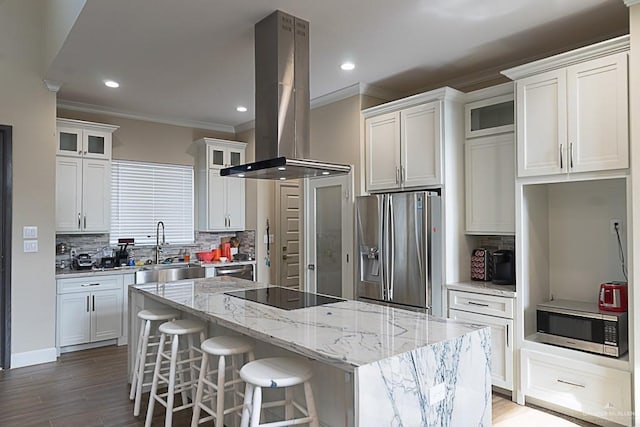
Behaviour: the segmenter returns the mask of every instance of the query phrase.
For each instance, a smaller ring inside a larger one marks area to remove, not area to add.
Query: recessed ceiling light
[[[286,170],[286,167],[278,167],[277,169],[280,171],[282,171]]]
[[[112,88],[117,88],[121,85],[117,82],[112,80],[107,80],[103,82],[107,87]]]
[[[278,179],[282,180],[286,180],[286,177],[281,177]]]
[[[331,173],[327,171],[323,171],[322,174],[323,175],[328,175]]]
[[[247,108],[243,106],[240,106],[236,107],[236,109],[238,112],[246,112],[247,110]]]
[[[356,65],[350,62],[346,62],[342,64],[341,64],[340,68],[343,70],[348,71],[350,71],[354,69]]]

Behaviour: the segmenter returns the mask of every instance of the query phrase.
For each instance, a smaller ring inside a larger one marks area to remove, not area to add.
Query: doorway
[[[0,369],[6,369],[10,368],[11,353],[10,348],[11,338],[10,334],[11,318],[10,314],[11,302],[11,240],[12,218],[12,126],[0,125],[0,163],[1,167],[0,178],[0,215],[2,222],[2,232],[0,238]]]
[[[305,181],[305,268],[306,274],[305,291],[313,292],[347,298],[353,298],[353,273],[352,269],[353,227],[353,181],[352,174],[322,178],[311,178]]]
[[[276,183],[276,190],[277,195],[276,204],[276,212],[279,212],[279,220],[276,238],[276,250],[277,262],[275,262],[278,285],[289,287],[296,289],[300,289],[300,264],[301,256],[300,251],[301,247],[300,240],[300,217],[301,211],[300,186],[298,181],[289,181],[285,183]]]

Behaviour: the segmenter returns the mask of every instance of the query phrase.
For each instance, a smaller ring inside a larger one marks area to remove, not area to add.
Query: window
[[[113,160],[112,165],[112,209],[110,243],[115,245],[119,238],[134,238],[136,244],[155,244],[157,221],[164,221],[166,242],[172,244],[194,242],[194,219],[193,168],[188,166]]]

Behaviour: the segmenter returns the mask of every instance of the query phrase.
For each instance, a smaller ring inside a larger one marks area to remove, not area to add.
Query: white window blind
[[[155,244],[157,221],[164,221],[166,242],[170,244],[183,243],[192,243],[194,239],[194,207],[193,184],[193,168],[187,166],[113,160],[112,165],[112,209],[110,243],[115,244],[119,238],[134,238],[136,244]]]

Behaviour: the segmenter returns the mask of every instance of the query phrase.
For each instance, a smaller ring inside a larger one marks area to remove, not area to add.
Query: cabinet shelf
[[[631,371],[631,366],[628,352],[618,358],[610,357],[573,349],[557,346],[540,341],[537,333],[526,336],[522,348],[528,349],[539,352],[594,364],[595,365],[618,369],[624,371]]]

